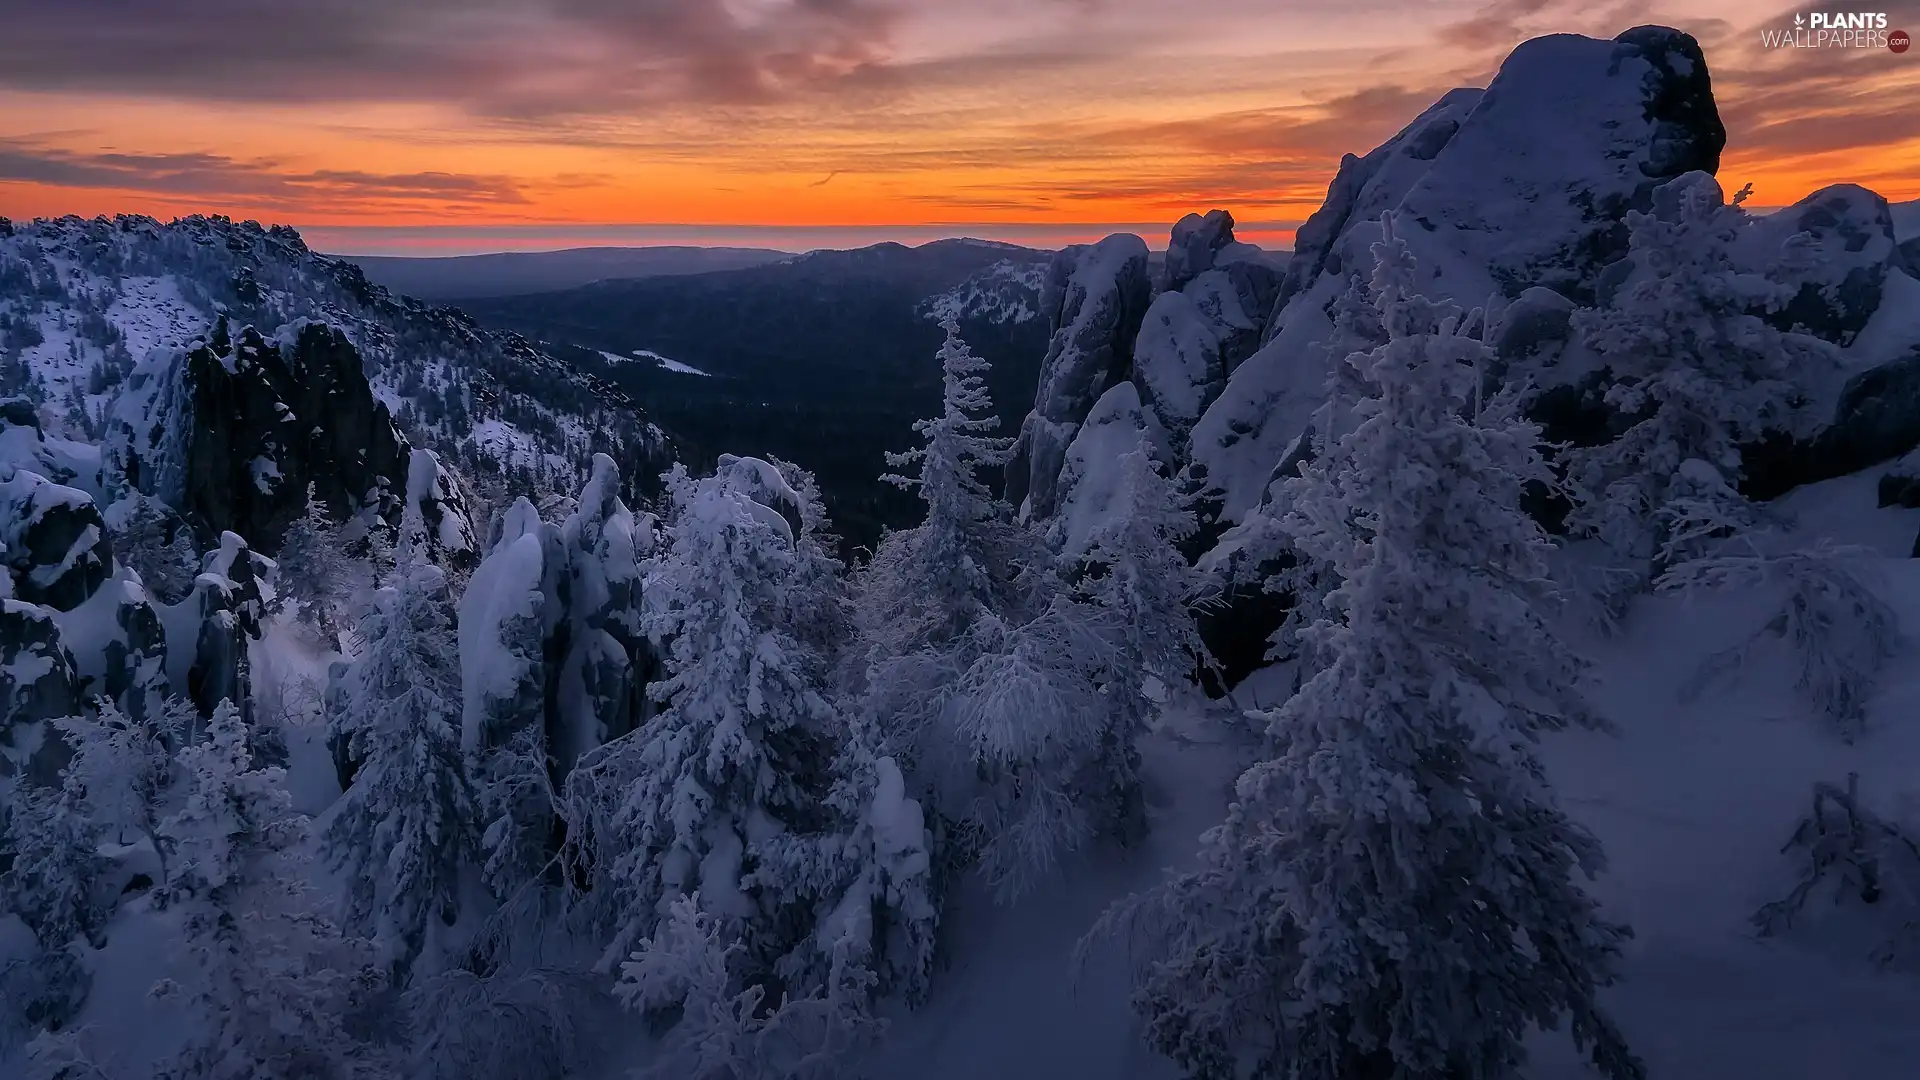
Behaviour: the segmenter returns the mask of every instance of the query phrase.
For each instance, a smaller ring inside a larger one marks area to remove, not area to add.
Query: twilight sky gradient
[[[1790,26],[1794,10],[1887,10],[1891,24],[1920,34],[1920,0],[1818,1],[1797,8],[1766,0],[959,0],[0,0],[0,215],[215,212],[300,225],[317,248],[353,253],[450,253],[622,243],[725,243],[800,249],[965,233],[1056,246],[1124,227],[1158,238],[1180,213],[1225,205],[1244,223],[1243,238],[1284,247],[1294,224],[1318,206],[1342,152],[1366,152],[1452,85],[1481,85],[1521,38],[1563,30],[1606,36],[1647,21],[1679,26],[1703,40],[1730,138],[1722,179],[1755,184],[1754,204],[1786,204],[1829,182],[1858,181],[1895,200],[1920,197],[1920,50],[1763,50],[1759,29]]]

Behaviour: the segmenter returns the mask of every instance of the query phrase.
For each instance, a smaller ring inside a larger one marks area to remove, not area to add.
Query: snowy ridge
[[[187,218],[168,223],[124,215],[110,220],[69,218],[12,223],[0,240],[0,329],[22,366],[0,377],[0,392],[27,393],[38,401],[50,436],[97,441],[110,399],[134,365],[159,348],[183,348],[206,336],[217,313],[227,313],[237,328],[249,322],[268,334],[307,318],[342,328],[361,353],[377,397],[388,405],[409,437],[466,467],[495,472],[501,465],[473,435],[477,426],[492,420],[543,442],[550,454],[516,462],[552,482],[584,479],[592,451],[605,441],[663,467],[670,454],[665,437],[618,389],[572,369],[516,335],[482,330],[462,313],[394,295],[369,282],[353,263],[312,253],[293,230],[214,218]]]
[[[937,322],[950,317],[962,319],[978,318],[997,323],[1024,323],[1039,315],[1040,293],[1046,277],[1046,262],[1004,259],[973,274],[965,281],[944,293],[927,299],[920,308],[925,318]]]

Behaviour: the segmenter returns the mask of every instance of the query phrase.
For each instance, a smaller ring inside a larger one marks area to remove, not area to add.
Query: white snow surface
[[[1123,456],[1134,451],[1145,436],[1156,457],[1165,457],[1167,436],[1142,406],[1134,383],[1125,380],[1106,391],[1095,404],[1066,451],[1059,482],[1061,503],[1049,526],[1049,541],[1068,558],[1084,554],[1094,535],[1115,521],[1124,485]]]
[[[495,548],[476,568],[458,605],[458,645],[463,681],[462,747],[470,753],[478,748],[488,700],[514,694],[524,665],[509,652],[503,641],[504,628],[512,621],[533,618],[543,602],[544,552],[540,534],[515,521],[521,531]]]
[[[1909,240],[1920,239],[1920,200],[1912,200],[1905,202],[1891,204],[1890,208],[1896,240],[1903,243]]]

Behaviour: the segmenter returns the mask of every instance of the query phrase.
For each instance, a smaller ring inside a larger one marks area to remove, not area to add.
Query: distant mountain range
[[[435,301],[457,298],[487,298],[564,290],[600,281],[705,273],[757,266],[792,257],[792,253],[768,249],[712,247],[663,246],[659,247],[593,247],[544,252],[517,252],[441,257],[343,256],[360,265],[369,280],[398,293]]]

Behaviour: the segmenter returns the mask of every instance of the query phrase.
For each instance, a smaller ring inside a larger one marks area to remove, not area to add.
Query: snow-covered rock
[[[1095,404],[1066,451],[1059,479],[1060,507],[1048,526],[1049,544],[1069,558],[1083,554],[1096,533],[1113,523],[1123,491],[1122,458],[1146,439],[1158,456],[1164,457],[1167,435],[1143,405],[1134,382],[1123,381],[1110,388]]]
[[[1166,289],[1173,291],[1182,289],[1197,276],[1213,268],[1218,254],[1225,248],[1235,243],[1232,214],[1225,209],[1213,209],[1204,214],[1188,213],[1173,226],[1165,261]]]
[[[106,579],[114,562],[111,544],[98,507],[85,491],[57,484],[33,471],[0,467],[0,545],[13,597],[67,611],[87,601]]]
[[[124,566],[116,566],[114,574],[88,600],[71,610],[54,614],[62,637],[90,694],[110,697],[126,717],[138,721],[157,716],[171,688],[167,671],[167,637],[159,613],[136,574]]]
[[[1787,238],[1801,233],[1810,234],[1819,257],[1811,271],[1803,271],[1798,292],[1774,320],[1784,328],[1800,328],[1843,346],[1852,342],[1881,304],[1888,273],[1905,262],[1898,249],[1893,219],[1886,200],[1874,192],[1850,183],[1821,189],[1792,206],[1755,220],[1742,252],[1752,269],[1760,272],[1776,266]]]
[[[271,576],[271,561],[251,550],[240,535],[228,531],[219,537],[219,545],[206,555],[192,595],[182,604],[191,616],[192,642],[184,689],[203,717],[210,717],[221,701],[231,700],[250,722],[253,703],[249,642],[259,639],[268,597],[264,591]],[[178,649],[182,643],[170,641],[170,647]]]
[[[52,719],[76,714],[82,699],[82,681],[72,656],[62,642],[54,611],[47,607],[12,599],[0,599],[0,776],[23,774],[32,782],[50,786],[59,784],[59,772],[72,753],[51,723]]]
[[[455,479],[432,450],[416,449],[409,454],[402,512],[403,521],[416,516],[422,525],[430,556],[453,566],[470,567],[478,557],[478,547],[464,498]]]
[[[1042,296],[1042,310],[1048,316],[1051,336],[1033,408],[1021,428],[1007,472],[1007,499],[1036,517],[1050,517],[1058,502],[1057,480],[1067,447],[1100,395],[1131,373],[1135,341],[1150,298],[1147,250],[1143,239],[1131,234],[1114,234],[1094,244],[1064,248],[1050,264]]]
[[[558,782],[581,755],[636,728],[651,713],[645,687],[659,674],[659,648],[641,631],[642,560],[653,548],[654,519],[631,511],[619,496],[621,474],[611,457],[599,454],[573,511],[561,525],[542,521],[531,502],[519,498],[503,515],[487,554],[473,573],[459,606],[458,631],[463,677],[463,740],[471,752],[500,751],[521,729],[538,724]]]

